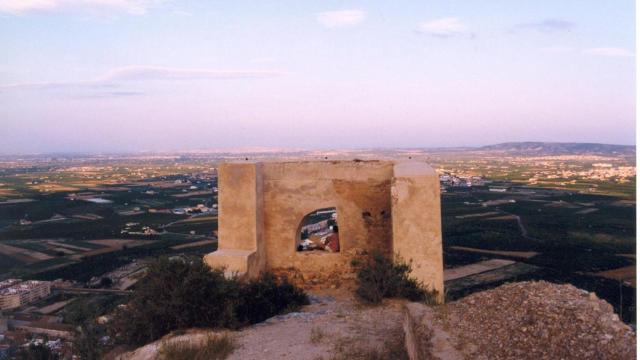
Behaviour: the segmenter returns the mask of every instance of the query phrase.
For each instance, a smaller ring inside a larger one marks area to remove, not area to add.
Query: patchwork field
[[[636,287],[636,268],[635,264],[630,266],[627,266],[620,268],[599,272],[593,275],[615,280],[627,282],[632,285],[630,286]]]
[[[128,246],[133,247],[150,243],[153,241],[145,240],[121,239],[99,239],[97,240],[89,240],[86,242],[93,244],[101,245],[107,247],[111,247],[115,248],[124,246]]]
[[[178,215],[171,212],[172,208],[185,208],[215,204],[212,188],[215,184],[215,177],[182,173],[180,167],[167,166],[149,167],[141,165],[117,167],[105,166],[58,169],[45,164],[39,168],[31,168],[26,172],[17,168],[14,175],[0,168],[0,272],[0,279],[15,274],[38,274],[44,277],[54,276],[73,279],[84,279],[91,274],[100,275],[100,271],[107,271],[134,258],[164,254],[211,251],[216,242],[206,240],[217,227],[217,216]],[[183,169],[193,170],[192,165]],[[141,171],[148,173],[142,177]]]
[[[11,257],[21,262],[28,264],[44,260],[52,259],[52,256],[36,251],[18,247],[13,246],[2,243],[0,243],[0,253],[9,257]]]
[[[494,259],[518,259],[519,264],[452,280],[448,290],[456,296],[467,292],[466,288],[482,288],[503,282],[505,278],[520,279],[540,279],[570,282],[579,287],[590,289],[616,306],[623,304],[621,314],[629,321],[635,321],[635,307],[629,305],[635,302],[635,209],[633,200],[612,196],[578,193],[558,190],[510,187],[510,191],[502,193],[491,192],[482,187],[454,189],[442,195],[443,225],[443,238],[445,250],[445,264],[447,268],[466,266]]]
[[[209,191],[194,191],[192,192],[188,192],[180,194],[176,194],[172,195],[173,197],[180,198],[185,198],[197,196],[207,195],[211,195],[211,192]]]
[[[89,256],[108,251],[114,251],[121,247],[121,241],[116,240],[114,243],[105,242],[98,240],[95,242],[91,240],[87,241],[76,241],[65,239],[26,239],[22,240],[12,240],[0,241],[0,253],[6,258],[12,259],[12,264],[18,264],[29,265],[47,260],[56,259],[63,260],[66,256],[69,261],[81,259],[84,256]],[[147,242],[139,240],[123,240],[131,246],[138,246]]]
[[[539,254],[538,252],[530,251],[509,251],[487,250],[458,246],[450,246],[449,249],[452,250],[464,251],[490,255],[498,255],[507,257],[526,258],[531,258]]]
[[[0,187],[0,197],[9,197],[17,195],[17,193],[14,189],[8,188]]]
[[[445,282],[489,271],[494,270],[510,265],[515,264],[514,261],[498,259],[488,260],[479,262],[472,264],[445,270],[444,275],[444,280]]]
[[[217,243],[217,239],[207,239],[205,240],[197,241],[185,244],[177,245],[172,247],[172,249],[177,250],[194,247],[197,247],[207,245],[212,245]]]

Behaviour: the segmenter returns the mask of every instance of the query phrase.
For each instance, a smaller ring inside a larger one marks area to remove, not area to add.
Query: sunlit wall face
[[[462,146],[526,140],[592,142],[634,144],[634,10],[632,1],[454,1],[370,2],[348,6],[327,2],[272,1],[196,2],[143,0],[97,1],[57,0],[37,2],[0,0],[0,153],[41,152],[171,150],[257,146],[317,148]]]

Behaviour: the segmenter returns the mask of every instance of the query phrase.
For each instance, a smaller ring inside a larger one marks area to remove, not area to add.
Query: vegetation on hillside
[[[433,302],[438,292],[425,289],[423,285],[409,276],[411,269],[411,265],[403,261],[400,257],[390,258],[379,252],[376,252],[368,257],[358,270],[357,278],[358,284],[356,291],[357,296],[365,302],[373,304],[378,304],[385,298],[404,298],[413,301],[422,301]]]
[[[60,356],[52,352],[50,348],[43,344],[30,344],[27,346],[22,348],[15,354],[14,359],[23,360],[56,360],[60,359]]]
[[[300,289],[289,283],[286,278],[276,278],[270,274],[265,274],[259,279],[246,282],[233,278],[226,278],[222,269],[211,270],[206,264],[199,261],[190,262],[174,261],[162,258],[150,264],[148,274],[133,295],[129,303],[117,310],[111,325],[111,332],[117,341],[124,344],[141,345],[158,339],[174,330],[197,327],[220,328],[237,328],[262,321],[277,314],[294,309],[308,303],[307,295]]]
[[[227,358],[233,351],[235,347],[234,340],[227,334],[219,336],[209,335],[202,344],[195,344],[187,340],[168,342],[162,343],[159,352],[160,358],[164,360],[222,360]]]

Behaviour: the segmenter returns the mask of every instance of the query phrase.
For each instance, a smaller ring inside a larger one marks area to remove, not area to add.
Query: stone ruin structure
[[[443,294],[443,267],[439,179],[434,170],[425,163],[413,161],[406,162],[353,160],[346,161],[234,162],[220,164],[218,171],[219,249],[205,256],[205,262],[212,267],[224,267],[226,271],[252,278],[266,270],[295,272],[303,277],[354,277],[351,259],[365,252],[381,251],[389,255],[396,254],[412,264],[412,275],[430,289],[437,290],[441,298]],[[296,252],[303,217],[321,208],[336,208],[340,235],[340,252]]]

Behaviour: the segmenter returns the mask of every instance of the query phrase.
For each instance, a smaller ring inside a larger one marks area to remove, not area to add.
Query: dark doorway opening
[[[297,251],[315,251],[340,252],[340,242],[336,207],[331,208],[326,208],[315,210],[304,217],[301,223],[296,244]]]

